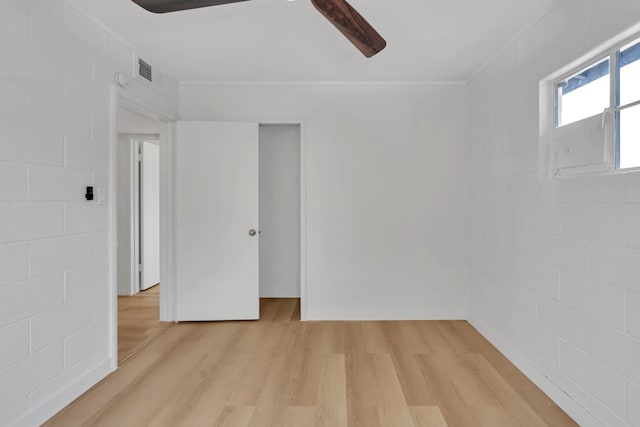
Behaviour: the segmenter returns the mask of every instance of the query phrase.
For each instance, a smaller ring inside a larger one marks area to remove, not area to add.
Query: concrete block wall
[[[105,206],[84,200],[85,187],[90,185],[107,190],[109,180],[110,86],[116,71],[128,73],[131,83],[127,91],[139,102],[171,115],[177,115],[178,84],[162,74],[160,87],[153,88],[132,79],[134,49],[104,28],[59,0],[0,0],[0,199],[0,425],[37,425],[111,370],[108,329],[110,292],[108,286],[110,261],[108,246],[110,200]]]
[[[640,19],[640,5],[634,0],[561,0],[546,16],[502,51],[468,86],[469,154],[469,193],[471,322],[583,425],[640,426],[640,174],[576,178],[543,182],[538,179],[538,81]],[[131,74],[134,51],[131,46],[59,0],[0,0],[0,195],[0,425],[37,425],[107,373],[111,365],[107,350],[109,249],[108,207],[83,201],[84,186],[108,187],[109,85],[116,70]],[[157,91],[133,80],[126,92],[140,101],[176,117],[179,86],[165,75]]]
[[[470,254],[471,322],[577,420],[582,426],[640,426],[640,223],[640,173],[547,180],[538,179],[538,85],[540,80],[640,21],[640,4],[632,0],[562,0],[543,18],[510,44],[469,83],[470,160],[469,167],[471,243]]]

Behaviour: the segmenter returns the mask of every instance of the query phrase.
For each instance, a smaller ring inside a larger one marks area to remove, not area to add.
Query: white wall
[[[130,135],[124,134],[118,134],[117,153],[118,160],[117,164],[118,232],[118,246],[117,250],[118,258],[118,295],[131,295],[135,293],[134,285],[137,268],[134,272],[131,266],[131,260],[134,256],[139,259],[136,239],[134,239],[136,224],[131,221],[132,211],[135,207],[132,191],[132,181],[137,173],[133,159],[137,148]]]
[[[116,70],[131,71],[132,49],[57,0],[5,0],[0,3],[0,206],[0,425],[11,425],[19,419],[22,425],[38,425],[110,371],[108,323],[109,319],[109,205],[101,206],[83,200],[86,185],[106,189],[110,178],[108,174],[110,123],[109,85]],[[178,86],[166,78],[161,94],[133,81],[127,92],[137,101],[171,113],[177,104]]]
[[[465,318],[467,313],[465,208],[466,204],[466,90],[465,86],[343,85],[303,84],[281,85],[256,84],[252,85],[182,85],[180,116],[185,120],[261,121],[280,120],[290,123],[292,118],[306,119],[306,132],[307,250],[306,255],[307,311],[309,319]]]
[[[300,134],[301,130],[299,125],[260,125],[259,130],[260,228],[260,297],[296,298],[300,296]]]
[[[542,182],[538,180],[538,84],[540,80],[640,19],[640,3],[634,0],[563,0],[543,19],[500,54],[469,85],[470,146],[469,180],[471,243],[470,284],[472,292],[471,322],[487,336],[583,425],[640,426],[640,263],[640,175],[595,176]]]
[[[126,108],[118,107],[117,112],[117,125],[118,133],[123,134],[160,134],[160,126],[158,122]]]

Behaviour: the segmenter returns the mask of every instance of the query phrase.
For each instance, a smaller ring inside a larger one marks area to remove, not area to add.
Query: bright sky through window
[[[634,106],[621,111],[619,120],[620,126],[619,133],[619,168],[623,169],[630,168],[640,167],[640,106]],[[640,100],[640,44],[634,44],[621,49],[622,65],[620,69],[620,100],[618,105],[623,106],[629,105]]]
[[[558,101],[557,105],[558,111],[558,126],[564,126],[575,122],[598,114],[602,114],[606,108],[610,107],[610,84],[609,61],[608,59],[580,72],[566,80],[558,85]]]

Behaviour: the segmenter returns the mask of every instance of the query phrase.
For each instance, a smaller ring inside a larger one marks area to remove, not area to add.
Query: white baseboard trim
[[[468,312],[464,309],[428,309],[415,307],[407,308],[321,308],[307,307],[307,321],[372,321],[381,320],[385,321],[390,320],[461,320],[468,318]]]
[[[112,362],[109,357],[89,371],[83,376],[54,395],[46,402],[35,408],[33,408],[23,417],[14,424],[14,427],[36,427],[42,424],[101,380],[112,372]]]
[[[594,417],[588,410],[555,384],[552,380],[539,371],[532,362],[501,337],[494,333],[491,329],[478,319],[469,319],[469,323],[485,337],[489,341],[521,371],[526,376],[575,421],[582,427],[601,427],[604,425]]]
[[[274,298],[293,299],[299,299],[301,295],[284,295],[276,293],[271,294],[267,291],[264,295],[262,294],[261,293],[260,298]]]

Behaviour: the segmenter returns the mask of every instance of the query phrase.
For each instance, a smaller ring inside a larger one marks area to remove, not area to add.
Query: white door
[[[141,290],[145,290],[159,283],[159,243],[160,229],[159,194],[160,196],[159,185],[160,180],[159,169],[160,163],[158,142],[141,141],[141,153],[142,157],[140,178],[141,201],[140,205],[141,233],[141,262],[142,266],[140,286]]]
[[[176,126],[176,259],[177,321],[239,320],[259,319],[259,237],[258,233],[259,215],[259,178],[258,123],[178,122]]]

